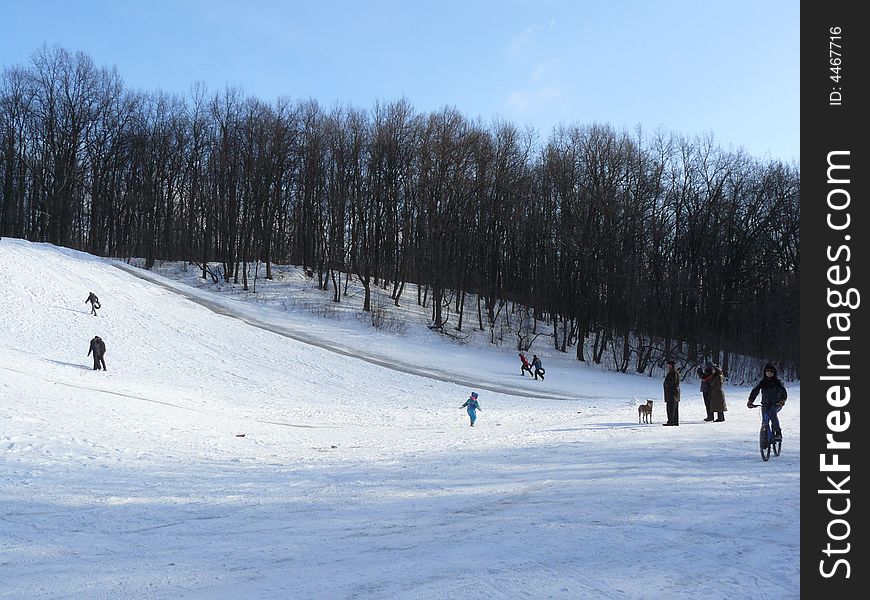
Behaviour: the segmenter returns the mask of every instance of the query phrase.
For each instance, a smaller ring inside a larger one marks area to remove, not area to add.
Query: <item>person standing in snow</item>
[[[761,404],[763,425],[770,433],[770,426],[773,426],[773,436],[775,440],[782,440],[782,434],[779,419],[777,415],[784,405],[787,398],[787,392],[782,382],[777,376],[777,371],[773,364],[765,364],[763,379],[751,390],[747,404],[748,408],[753,408],[755,399],[760,391],[762,398]]]
[[[680,379],[679,372],[675,367],[675,362],[669,359],[666,363],[667,371],[663,383],[664,400],[666,405],[667,422],[662,425],[669,426],[679,426],[679,421],[678,411],[680,396]]]
[[[727,409],[725,396],[723,388],[724,382],[724,375],[717,364],[712,364],[713,373],[710,379],[710,411],[719,415],[714,421],[721,422],[725,421],[724,413]]]
[[[91,340],[88,355],[89,357],[92,353],[94,363],[93,370],[100,370],[101,366],[103,371],[107,370],[105,365],[104,356],[106,349],[105,344],[99,336],[96,336]]]
[[[470,396],[460,408],[467,408],[467,412],[469,416],[470,420],[470,426],[474,427],[477,416],[475,411],[481,410],[478,400],[478,392],[472,392]]]
[[[710,392],[711,388],[710,381],[713,374],[712,363],[707,362],[702,370],[700,366],[697,371],[700,382],[700,390],[702,394],[706,411],[706,418],[703,420],[709,422],[714,420],[710,405]]]
[[[532,364],[534,368],[534,377],[536,381],[540,377],[541,380],[544,380],[545,369],[542,366],[541,360],[537,355],[533,355]]]
[[[93,292],[89,292],[89,295],[85,301],[85,303],[91,302],[91,314],[97,317],[97,310],[101,306],[97,296]]]
[[[519,357],[521,361],[521,375],[524,376],[527,371],[530,375],[534,375],[533,374],[532,368],[527,358],[523,353],[519,353]]]

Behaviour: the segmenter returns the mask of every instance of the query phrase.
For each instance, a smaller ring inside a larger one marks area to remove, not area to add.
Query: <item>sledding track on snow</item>
[[[524,398],[556,400],[575,400],[580,397],[554,394],[546,394],[525,390],[519,390],[491,381],[474,381],[460,377],[446,371],[404,363],[398,363],[394,360],[365,353],[358,349],[350,350],[311,335],[234,311],[223,303],[213,301],[196,293],[187,285],[171,281],[140,268],[131,266],[123,262],[111,261],[112,266],[158,286],[208,309],[217,314],[239,320],[251,326],[338,354],[363,361],[395,371],[439,381]]]

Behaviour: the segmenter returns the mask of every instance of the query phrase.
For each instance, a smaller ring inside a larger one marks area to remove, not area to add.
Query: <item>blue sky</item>
[[[230,84],[266,101],[279,97],[314,98],[327,107],[340,103],[365,108],[404,96],[421,112],[452,105],[471,118],[499,118],[534,127],[544,138],[559,123],[609,123],[618,128],[662,129],[688,135],[711,133],[724,147],[742,147],[757,157],[799,161],[799,2],[782,0],[713,2],[683,0],[641,1],[550,1],[544,0],[419,2],[391,0],[346,1],[210,0],[78,0],[0,0],[0,67],[26,63],[42,43],[87,52],[98,65],[115,65],[129,88],[185,93],[199,80],[214,92]]]

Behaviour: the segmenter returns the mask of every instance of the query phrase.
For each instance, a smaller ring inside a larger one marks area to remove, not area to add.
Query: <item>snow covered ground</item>
[[[126,265],[62,248],[3,238],[0,249],[0,598],[325,598],[550,598],[661,599],[799,597],[799,533],[800,389],[789,382],[782,455],[762,463],[756,446],[760,412],[744,408],[749,388],[727,386],[729,409],[725,423],[706,423],[696,379],[684,381],[680,428],[665,427],[660,378],[615,374],[542,349],[548,379],[537,382],[521,377],[516,352],[472,339],[461,345],[428,332],[409,297],[402,335],[378,332],[344,307],[315,302],[322,293],[289,270],[253,294],[197,281],[195,271],[134,275]],[[108,372],[92,371],[87,347],[94,334],[106,340]],[[482,411],[474,429],[461,405],[473,389],[479,391]],[[647,397],[655,400],[653,425],[638,425],[636,405]],[[104,304],[97,318],[83,302],[93,290]]]

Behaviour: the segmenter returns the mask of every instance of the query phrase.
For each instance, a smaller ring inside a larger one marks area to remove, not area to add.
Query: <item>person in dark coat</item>
[[[540,359],[537,355],[533,355],[532,365],[534,368],[534,377],[536,381],[540,377],[541,380],[544,380],[545,369],[542,367],[542,363]]]
[[[669,426],[679,426],[679,421],[678,412],[680,396],[680,377],[673,360],[666,361],[667,372],[663,381],[664,399],[666,406],[667,422],[662,425]]]
[[[724,412],[728,410],[723,389],[724,381],[724,375],[718,365],[714,363],[713,368],[713,373],[710,379],[710,410],[714,413],[718,413],[718,417],[713,421],[720,422],[725,421]]]
[[[527,358],[523,353],[519,353],[519,357],[521,361],[521,374],[523,377],[527,371],[531,375],[533,375],[532,367]]]
[[[713,374],[712,363],[707,362],[702,370],[700,366],[697,371],[700,382],[700,390],[702,394],[706,411],[706,418],[703,420],[708,422],[713,421],[714,417],[710,407],[710,380]]]
[[[784,405],[787,398],[787,392],[782,382],[777,376],[776,366],[767,363],[764,368],[762,380],[751,390],[747,404],[748,407],[753,408],[755,398],[761,393],[762,401],[761,405],[763,426],[767,428],[769,436],[771,433],[771,425],[773,428],[772,434],[774,440],[782,440],[782,433],[778,413]]]
[[[91,291],[85,302],[86,303],[91,302],[91,314],[95,316],[97,315],[97,310],[101,306],[97,296]]]
[[[107,370],[105,365],[104,356],[106,349],[104,341],[98,336],[96,336],[91,340],[88,355],[89,356],[93,355],[93,359],[94,363],[93,370],[100,370],[101,366],[103,371]]]

